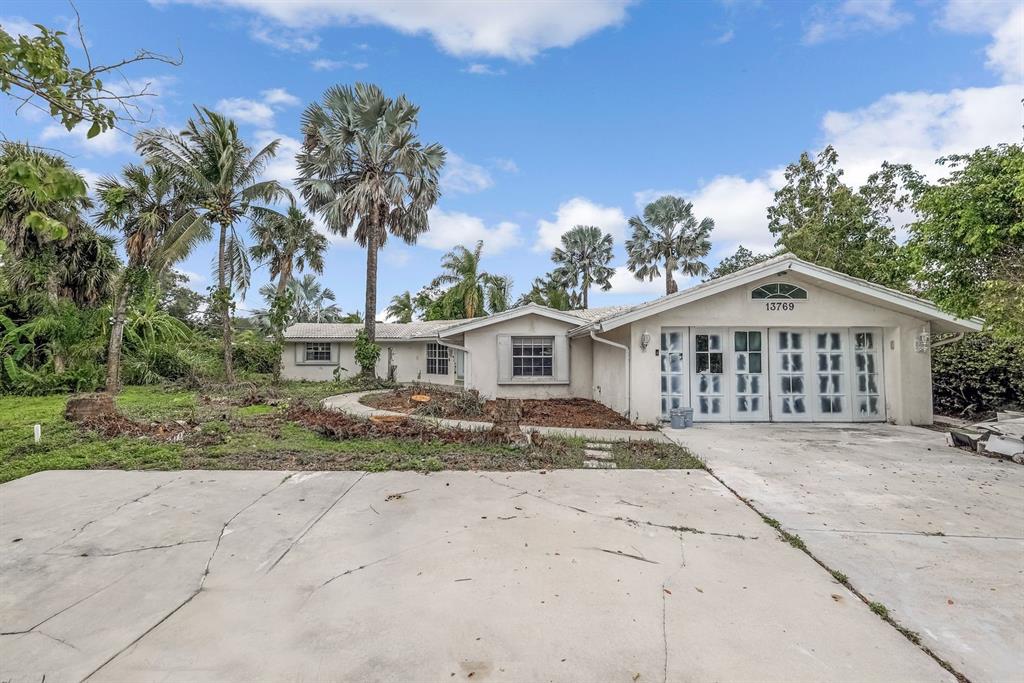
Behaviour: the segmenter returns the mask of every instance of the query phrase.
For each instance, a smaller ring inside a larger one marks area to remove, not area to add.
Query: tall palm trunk
[[[668,295],[678,292],[678,287],[673,275],[677,265],[677,258],[670,256],[666,258],[665,270],[666,272],[666,294]]]
[[[127,282],[122,282],[117,291],[115,299],[110,337],[108,344],[107,367],[105,390],[109,393],[117,394],[121,387],[121,356],[123,341],[123,336],[129,295]]]
[[[376,293],[378,262],[378,233],[377,218],[375,217],[374,224],[367,239],[367,257],[365,303],[364,329],[369,342],[375,342]],[[362,375],[369,378],[375,377],[375,367],[362,367]]]
[[[220,230],[218,252],[218,293],[220,301],[222,320],[222,332],[223,354],[225,370],[225,379],[228,384],[234,383],[235,379],[233,369],[232,336],[230,309],[230,289],[226,279],[227,269],[227,257],[226,252],[228,224],[220,223]]]
[[[589,299],[588,297],[590,285],[590,280],[588,275],[584,275],[581,281],[582,295],[582,306],[584,310],[589,309]]]
[[[291,276],[291,259],[287,258],[283,263],[279,274],[275,299],[271,307],[276,316],[281,314],[280,303],[285,295]],[[278,349],[278,353],[275,359],[273,374],[273,383],[279,383],[281,379],[282,365],[282,356],[284,347],[283,320],[274,320],[274,327],[275,343]]]

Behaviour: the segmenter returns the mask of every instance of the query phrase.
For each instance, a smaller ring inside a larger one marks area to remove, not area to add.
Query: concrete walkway
[[[404,681],[715,682],[953,682],[951,675],[879,618],[803,553],[784,543],[762,520],[703,470],[562,470],[549,472],[385,472],[184,471],[180,472],[51,471],[0,485],[0,682],[77,681],[127,683]]]
[[[488,430],[494,425],[490,422],[436,418],[376,409],[365,405],[360,400],[365,396],[383,392],[379,390],[341,394],[322,399],[321,405],[326,409],[335,410],[359,417],[368,418],[374,416],[401,416],[433,423],[443,427],[466,430]],[[523,432],[535,432],[550,436],[579,437],[594,441],[646,441],[670,443],[669,439],[659,431],[597,429],[520,425]]]
[[[898,622],[920,635],[921,641],[975,683],[1024,681],[1024,466],[972,455],[947,447],[942,433],[921,428],[873,424],[720,424],[665,431],[678,443],[704,459],[720,479],[764,514],[777,519],[787,531],[799,535],[812,553],[830,567],[847,575],[854,586],[871,600],[883,603]]]

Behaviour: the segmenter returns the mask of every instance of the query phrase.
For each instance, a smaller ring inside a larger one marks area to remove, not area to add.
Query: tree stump
[[[113,395],[106,393],[98,393],[75,396],[68,399],[64,414],[65,419],[71,421],[81,421],[107,415],[112,415],[116,412]]]
[[[523,433],[519,426],[522,419],[523,408],[521,399],[496,399],[494,413],[495,417],[494,424],[489,433],[494,440],[504,443],[520,446],[527,446],[530,442],[529,436]]]

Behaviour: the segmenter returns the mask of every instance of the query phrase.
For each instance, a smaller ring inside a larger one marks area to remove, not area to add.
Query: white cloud
[[[267,105],[297,106],[300,102],[299,98],[286,91],[284,88],[274,88],[262,91],[263,100]]]
[[[726,44],[730,42],[735,38],[735,34],[734,30],[730,29],[720,35],[712,41],[712,44],[719,45]]]
[[[845,112],[828,111],[822,122],[825,142],[835,146],[849,182],[862,183],[884,161],[912,164],[918,170],[936,179],[945,172],[933,164],[936,158],[948,154],[969,152],[979,147],[1018,140],[1020,136],[1020,87],[1005,85],[988,88],[957,89],[946,93],[904,92],[890,94],[863,108]]]
[[[506,173],[515,174],[519,173],[519,168],[517,164],[514,160],[506,158],[494,158],[492,161],[492,165],[499,170]]]
[[[175,268],[176,272],[186,277],[188,281],[187,284],[194,289],[196,289],[208,280],[207,276],[194,272]]]
[[[622,240],[627,220],[621,208],[602,206],[583,197],[574,197],[560,205],[556,211],[554,220],[546,220],[542,219],[538,221],[538,239],[534,246],[534,251],[549,251],[560,245],[560,236],[577,225],[594,225],[611,234],[616,243]]]
[[[275,0],[225,0],[219,5],[249,10],[291,29],[311,30],[329,26],[382,25],[409,35],[428,34],[443,51],[461,57],[477,55],[528,61],[548,48],[567,47],[604,28],[620,24],[625,20],[630,0],[591,0],[584,5],[559,0],[470,2],[455,0],[423,0],[419,2],[400,0],[294,0],[290,2]],[[183,2],[207,7],[208,0],[160,0]]]
[[[474,75],[498,76],[506,73],[505,69],[493,69],[490,65],[481,63],[472,63],[462,70],[463,72]]]
[[[838,5],[817,5],[812,9],[810,17],[805,23],[803,40],[807,44],[816,44],[830,40],[839,39],[858,32],[886,32],[894,30],[912,21],[913,15],[896,9],[893,0],[846,0]]]
[[[45,142],[70,143],[77,149],[88,155],[103,156],[109,156],[119,154],[134,154],[135,150],[131,137],[115,129],[110,129],[90,139],[86,135],[91,124],[83,123],[69,131],[61,125],[54,123],[45,127],[40,134],[40,139]]]
[[[311,61],[311,67],[316,71],[331,71],[346,68],[350,68],[357,71],[365,69],[369,66],[367,62],[352,62],[341,60],[336,60],[324,58],[321,58]]]
[[[250,36],[254,39],[277,49],[292,52],[309,52],[317,49],[320,44],[320,37],[305,31],[288,29],[277,26],[272,28],[260,22],[255,22],[250,31]]]
[[[255,135],[256,147],[261,148],[275,139],[279,140],[277,153],[264,170],[262,178],[266,180],[276,180],[294,192],[294,181],[298,174],[296,163],[296,155],[301,151],[302,145],[298,139],[269,130],[258,130]]]
[[[453,152],[449,151],[442,172],[440,180],[442,191],[446,193],[473,193],[481,191],[493,186],[494,182],[489,172],[481,166],[470,162]]]
[[[36,36],[39,32],[38,28],[30,21],[20,16],[6,16],[0,18],[0,27],[13,37],[24,35],[30,37]]]
[[[274,111],[269,105],[246,98],[226,98],[218,101],[214,107],[216,111],[238,121],[264,127],[270,127],[274,125]]]
[[[652,281],[646,280],[638,280],[626,266],[615,266],[615,271],[610,280],[612,287],[610,291],[606,292],[594,291],[593,295],[632,294],[641,294],[650,296],[665,295],[665,278],[663,270],[660,277]],[[680,276],[676,273],[676,280],[682,290],[687,279],[680,280]]]
[[[863,108],[845,112],[834,111],[826,114],[822,122],[822,146],[830,144],[836,147],[846,183],[859,186],[886,161],[909,164],[935,181],[947,172],[933,162],[939,157],[1018,139],[1020,132],[1018,105],[1021,90],[1015,86],[998,86],[991,88],[973,88],[940,93],[912,92],[890,94]],[[638,210],[663,194],[675,194],[693,202],[695,216],[711,216],[717,222],[712,237],[716,253],[731,252],[738,243],[754,250],[769,251],[774,241],[768,230],[766,210],[774,201],[773,193],[784,184],[782,167],[766,171],[761,176],[749,179],[733,175],[721,175],[693,190],[645,190],[634,193]]]
[[[272,88],[261,91],[261,100],[256,100],[238,97],[221,99],[217,102],[214,109],[224,115],[241,122],[251,124],[264,129],[271,129],[274,125],[275,112],[284,107],[295,106],[300,103],[300,99],[283,88]]]
[[[103,176],[103,174],[97,172],[83,167],[80,167],[75,169],[77,173],[83,177],[87,185],[88,191],[91,194],[95,192],[97,184]]]
[[[446,250],[460,244],[470,248],[479,240],[484,240],[484,254],[492,256],[522,243],[519,226],[515,223],[504,221],[490,228],[478,217],[456,211],[447,211],[435,207],[429,211],[430,230],[418,238],[418,244],[435,249]]]
[[[1005,83],[1024,83],[1024,5],[1017,2],[1007,2],[971,0],[949,0],[938,23],[948,30],[960,33],[990,33],[993,39],[986,51],[988,68],[1000,74]]]

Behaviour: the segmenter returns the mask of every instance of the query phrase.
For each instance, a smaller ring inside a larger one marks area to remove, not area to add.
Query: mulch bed
[[[487,443],[491,441],[487,431],[459,430],[439,427],[424,421],[409,418],[401,420],[374,421],[350,416],[342,412],[310,408],[306,406],[295,406],[287,412],[286,419],[301,425],[323,436],[339,440],[355,438],[393,438],[414,439],[423,441],[439,440],[445,443]]]
[[[562,399],[525,399],[521,401],[523,425],[560,427],[650,431],[648,427],[632,424],[628,419],[596,401],[579,398]],[[459,409],[468,402],[460,399],[460,393],[454,390],[418,386],[401,388],[385,393],[367,395],[363,400],[364,404],[377,409],[410,414],[424,411],[423,404],[412,401],[412,395],[422,394],[430,396],[430,414],[451,419],[494,422],[497,416],[497,402],[492,400],[484,402],[481,413],[466,413]]]

